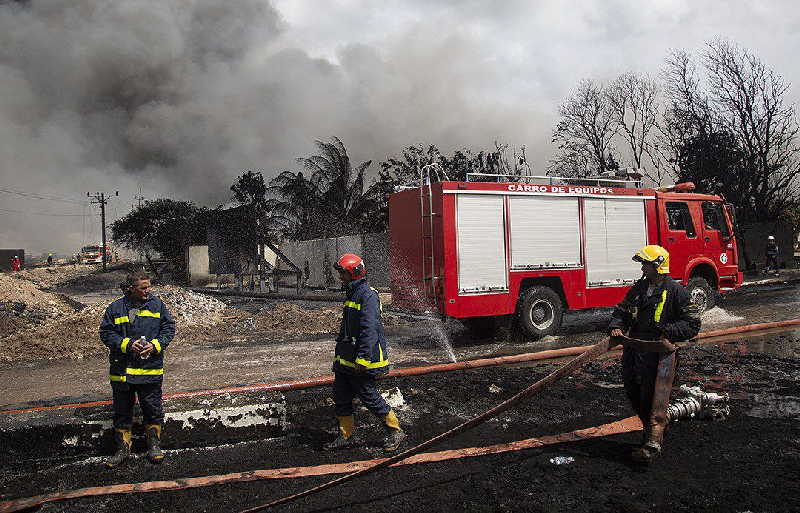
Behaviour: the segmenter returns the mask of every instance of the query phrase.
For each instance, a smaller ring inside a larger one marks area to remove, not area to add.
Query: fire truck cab
[[[638,181],[544,177],[524,177],[526,182],[464,182],[444,181],[399,191],[389,196],[390,280],[394,307],[420,312],[433,312],[479,324],[505,316],[514,316],[524,334],[533,339],[554,333],[560,327],[563,311],[614,306],[641,275],[640,265],[630,259],[641,246],[658,243],[670,252],[670,275],[688,288],[693,300],[704,309],[712,307],[717,294],[741,286],[732,207],[719,196],[692,193],[693,183],[662,189],[642,188]]]

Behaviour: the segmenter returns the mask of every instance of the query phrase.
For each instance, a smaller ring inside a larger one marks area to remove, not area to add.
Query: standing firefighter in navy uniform
[[[609,328],[610,335],[624,344],[622,360],[622,374],[625,390],[632,406],[642,422],[644,435],[642,446],[634,450],[632,457],[635,461],[647,463],[661,452],[661,446],[667,422],[666,411],[677,367],[676,348],[672,342],[690,339],[697,335],[700,328],[700,309],[691,302],[688,292],[669,276],[669,253],[661,246],[647,245],[633,256],[633,260],[641,263],[643,277],[635,283],[626,296],[615,308]],[[635,341],[626,341],[625,335],[631,339],[660,342],[643,348],[644,344],[636,346]]]
[[[381,306],[377,292],[367,282],[364,262],[358,255],[344,254],[333,267],[338,271],[341,283],[347,288],[340,331],[336,341],[335,356],[333,366],[334,375],[333,394],[335,405],[335,414],[338,420],[339,434],[335,440],[326,445],[326,449],[336,449],[355,445],[353,406],[353,398],[358,396],[363,405],[383,422],[386,432],[383,448],[387,451],[395,451],[405,437],[396,415],[376,389],[376,378],[388,372],[388,352],[381,319]]]
[[[149,276],[143,272],[136,272],[129,275],[122,286],[125,296],[108,305],[100,327],[100,338],[110,351],[110,378],[113,395],[113,424],[117,452],[105,462],[108,467],[114,467],[130,456],[133,406],[137,395],[142,411],[148,450],[147,457],[153,463],[160,463],[164,456],[160,446],[161,428],[164,418],[162,406],[163,354],[175,334],[175,324],[164,303],[149,292],[150,284]]]

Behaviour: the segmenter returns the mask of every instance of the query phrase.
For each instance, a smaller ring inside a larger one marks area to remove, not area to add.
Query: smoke
[[[640,68],[631,61],[658,66],[669,44],[625,42],[625,50],[602,44],[609,30],[611,44],[620,44],[618,34],[644,35],[664,30],[673,41],[675,26],[660,21],[645,25],[633,13],[621,18],[603,10],[604,3],[585,8],[584,16],[564,17],[561,3],[508,2],[501,8],[493,4],[434,2],[282,2],[280,12],[267,0],[125,0],[31,0],[20,3],[0,0],[0,186],[73,198],[85,198],[87,192],[120,190],[120,198],[110,203],[110,217],[125,215],[140,188],[145,198],[172,197],[211,206],[229,201],[232,181],[245,170],[261,170],[268,179],[286,169],[296,170],[295,158],[314,153],[313,141],[338,136],[346,145],[353,161],[373,160],[372,172],[377,171],[377,162],[413,143],[437,144],[445,153],[461,147],[486,148],[496,139],[518,147],[526,143],[534,171],[542,171],[551,150],[548,144],[557,106],[578,79]],[[100,238],[97,220],[41,215],[82,212],[83,207],[0,195],[0,247],[23,247],[31,251],[74,251],[79,244]],[[302,23],[308,19],[321,20],[321,25]],[[611,66],[622,54],[629,60]],[[317,41],[329,51],[315,51]],[[28,214],[4,213],[3,208]]]

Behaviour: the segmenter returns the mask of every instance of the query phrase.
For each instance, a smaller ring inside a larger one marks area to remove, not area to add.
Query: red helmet
[[[342,270],[347,272],[350,276],[352,280],[355,280],[366,276],[366,271],[363,259],[357,255],[351,253],[343,254],[334,266],[337,271]]]

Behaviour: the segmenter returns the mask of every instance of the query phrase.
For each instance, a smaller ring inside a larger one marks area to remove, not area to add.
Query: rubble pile
[[[341,306],[326,306],[319,308],[307,308],[291,303],[281,302],[266,308],[254,314],[240,311],[226,314],[225,321],[236,334],[246,334],[254,332],[263,331],[292,334],[306,334],[313,335],[338,333],[341,321],[342,311]],[[382,315],[382,322],[385,327],[396,326],[406,322],[394,315]]]
[[[74,302],[70,303],[57,295],[39,290],[34,284],[28,281],[20,280],[5,274],[0,274],[0,318],[0,337],[11,334],[24,327],[49,322],[53,319],[75,312],[77,307],[83,306]]]
[[[325,307],[317,309],[306,309],[292,303],[277,303],[274,308],[260,311],[254,318],[257,329],[297,334],[321,334],[338,332],[341,318],[341,307]]]
[[[99,340],[98,328],[107,304],[99,303],[90,305],[78,312],[70,309],[48,318],[47,322],[37,325],[20,326],[18,322],[10,332],[0,332],[0,361],[51,359],[71,358],[78,359],[103,355],[107,350]],[[225,304],[215,299],[172,286],[154,287],[153,292],[163,300],[175,318],[178,332],[174,345],[178,345],[189,332],[181,333],[184,329],[192,327],[210,327],[222,321],[222,311],[226,308]],[[57,297],[40,291],[30,284],[39,294]],[[0,328],[4,324],[0,320]],[[190,332],[196,337],[196,333]]]
[[[175,319],[178,327],[195,326],[212,326],[222,321],[222,313],[227,307],[223,302],[215,298],[187,290],[180,287],[166,285],[153,288],[153,293],[163,301]]]
[[[14,273],[13,277],[28,281],[40,288],[55,288],[71,281],[93,273],[97,270],[98,267],[81,264],[73,264],[71,265],[64,265],[27,269]]]

